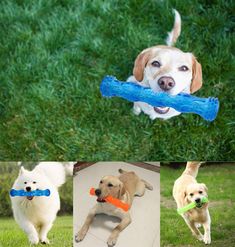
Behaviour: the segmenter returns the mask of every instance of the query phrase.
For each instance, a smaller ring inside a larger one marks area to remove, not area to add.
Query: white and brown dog
[[[133,72],[133,76],[129,77],[127,81],[134,82],[146,87],[150,87],[155,92],[165,92],[171,95],[176,95],[180,93],[193,93],[200,89],[202,85],[202,72],[200,64],[192,53],[184,52],[172,46],[176,41],[180,34],[181,30],[181,19],[179,13],[174,9],[175,19],[173,30],[168,34],[167,45],[160,45],[151,47],[144,50],[138,55],[135,61]],[[168,119],[181,113],[172,108],[166,107],[155,107],[143,102],[134,102],[134,114],[139,115],[142,111],[146,114],[153,120],[157,118]]]
[[[177,204],[177,208],[181,208],[192,202],[200,203],[203,197],[207,197],[207,193],[208,189],[204,183],[198,183],[196,180],[197,175],[200,164],[199,162],[188,162],[185,170],[181,176],[175,181],[173,189],[173,196]],[[208,203],[205,203],[199,208],[196,207],[181,215],[190,229],[192,233],[198,240],[202,241],[206,244],[211,244],[211,234],[210,232],[211,220],[208,208]],[[204,237],[201,233],[199,229],[200,225],[202,225],[204,229]]]
[[[107,242],[108,246],[113,246],[116,244],[119,233],[127,227],[131,222],[131,217],[129,211],[125,211],[122,209],[118,208],[111,204],[105,202],[104,197],[111,196],[119,199],[123,202],[129,204],[131,207],[135,195],[136,196],[143,196],[145,192],[145,188],[152,190],[153,188],[149,183],[144,180],[139,178],[134,172],[126,172],[119,168],[119,172],[122,174],[118,177],[114,176],[106,176],[101,179],[99,186],[95,191],[97,198],[97,203],[90,211],[86,219],[84,224],[80,230],[75,237],[75,241],[79,242],[83,240],[88,230],[90,225],[97,214],[105,214],[118,217],[121,221],[113,230]]]

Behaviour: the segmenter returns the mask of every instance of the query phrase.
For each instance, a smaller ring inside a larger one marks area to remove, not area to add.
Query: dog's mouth
[[[162,114],[166,114],[170,109],[170,107],[154,107],[154,111],[157,113]]]
[[[97,197],[97,202],[101,203],[105,203],[106,202],[103,198],[99,197]]]
[[[27,196],[27,199],[31,201],[34,197],[35,196]]]

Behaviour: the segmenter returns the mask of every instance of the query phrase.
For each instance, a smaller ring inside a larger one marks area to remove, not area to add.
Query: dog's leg
[[[195,225],[195,223],[191,221],[185,216],[183,216],[184,219],[186,223],[190,229],[192,233],[198,240],[203,241],[203,236],[199,230]]]
[[[139,181],[136,188],[135,196],[140,196],[140,197],[144,195],[145,191],[145,183],[143,181]]]
[[[43,224],[39,232],[39,238],[41,242],[41,243],[45,244],[49,244],[49,239],[48,241],[47,235],[50,230],[52,226],[52,223],[50,222],[51,223],[47,223]]]
[[[208,211],[207,221],[204,223],[203,222],[204,234],[204,243],[206,244],[210,244],[211,242],[211,234],[210,230],[211,222],[210,216]]]
[[[30,243],[33,244],[38,244],[39,242],[38,232],[37,231],[33,224],[29,221],[28,220],[28,219],[20,217],[15,217],[16,222],[17,222],[27,235]]]
[[[119,236],[120,232],[126,228],[131,222],[131,219],[129,213],[121,220],[121,221],[119,225],[113,229],[113,230],[107,242],[108,246],[114,246],[116,244],[118,236]]]
[[[94,218],[97,213],[97,208],[95,205],[90,211],[80,231],[76,234],[75,239],[76,242],[78,242],[82,241],[87,233],[88,230]]]
[[[133,113],[138,116],[141,112],[142,111],[140,105],[139,107],[138,103],[134,102],[133,109]]]

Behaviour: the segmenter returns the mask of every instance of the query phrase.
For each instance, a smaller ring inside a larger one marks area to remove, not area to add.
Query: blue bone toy
[[[109,97],[117,96],[125,99],[132,102],[136,102],[139,101],[144,102],[156,107],[171,107],[180,112],[185,113],[195,113],[199,115],[203,118],[208,121],[212,121],[216,118],[219,108],[219,102],[217,98],[201,98],[197,97],[187,94],[182,93],[177,95],[170,95],[166,93],[162,92],[158,93],[153,92],[150,88],[143,87],[139,85],[134,83],[124,82],[118,81],[115,77],[111,76],[105,76],[101,82],[100,89],[102,96]]]
[[[43,190],[37,190],[31,191],[27,192],[29,191],[19,190],[11,189],[10,192],[10,194],[12,197],[17,196],[50,196],[50,191],[49,189]]]

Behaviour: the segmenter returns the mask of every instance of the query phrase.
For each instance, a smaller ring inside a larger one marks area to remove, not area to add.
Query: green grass
[[[0,231],[1,231],[0,240],[0,247],[10,247],[14,246],[21,247],[28,247],[29,243],[26,235],[19,227],[16,223],[13,218],[1,218]],[[50,241],[50,246],[53,247],[65,247],[72,246],[72,230],[73,225],[72,216],[59,216],[54,223],[54,224],[51,230],[48,235],[48,237]],[[45,245],[39,244],[43,247]]]
[[[234,104],[234,89],[232,65],[232,31],[234,27],[232,20],[233,1],[218,0],[213,2],[194,0],[189,5],[187,1],[111,0],[82,1],[68,0],[35,0],[2,0],[0,8],[0,121],[0,160],[162,160],[233,160],[235,156],[234,127],[235,123]],[[185,114],[167,121],[152,121],[145,115],[136,118],[131,111],[132,103],[119,99],[103,99],[99,92],[99,85],[104,74],[112,74],[124,81],[131,74],[135,58],[142,49],[157,44],[163,44],[167,33],[172,28],[173,22],[172,8],[176,8],[181,13],[183,23],[182,34],[176,46],[183,50],[193,52],[203,66],[204,86],[196,95],[205,97],[210,96],[220,97],[221,106],[218,118],[212,123],[207,123],[197,115]]]
[[[234,217],[235,203],[234,186],[235,188],[235,164],[231,165],[219,165],[201,167],[199,173],[197,180],[206,184],[207,184],[210,203],[210,213],[212,221],[211,231],[212,243],[210,246],[215,247],[228,246],[232,246],[231,243],[234,243],[235,239],[234,233],[235,223]],[[161,246],[167,247],[174,246],[186,247],[187,246],[206,246],[194,238],[191,234],[191,232],[186,225],[184,221],[176,212],[176,205],[172,197],[172,190],[174,181],[181,175],[183,168],[177,170],[167,167],[162,166],[161,169]]]

